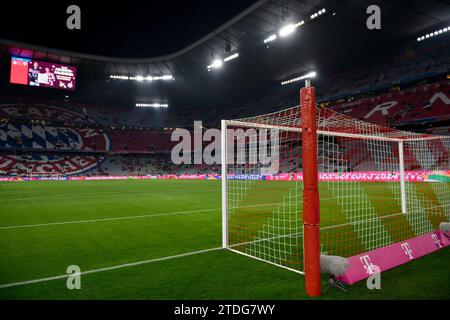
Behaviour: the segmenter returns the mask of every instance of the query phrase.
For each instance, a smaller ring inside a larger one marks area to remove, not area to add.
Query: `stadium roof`
[[[383,1],[349,0],[259,0],[230,20],[186,47],[161,56],[142,58],[133,57],[134,48],[129,48],[130,56],[123,58],[97,55],[90,53],[76,52],[42,46],[38,42],[30,44],[7,39],[0,39],[3,50],[14,56],[32,57],[41,60],[57,61],[79,66],[78,90],[72,98],[83,102],[112,103],[130,106],[137,102],[162,101],[179,108],[202,107],[213,106],[218,107],[239,107],[250,101],[262,98],[282,81],[312,71],[317,71],[321,78],[366,65],[375,64],[399,54],[403,49],[417,45],[417,36],[445,26],[450,20],[450,6],[442,1],[425,1],[415,0],[407,2],[400,0]],[[110,80],[109,75],[144,76],[155,76],[169,74],[175,76],[175,81],[154,83]],[[366,28],[367,7],[373,4],[380,5],[382,17],[382,30],[371,31]],[[301,21],[305,22],[294,34],[271,43],[264,43],[264,39],[280,30],[284,26]],[[208,72],[207,67],[216,59],[222,59],[239,52],[239,58],[229,62],[221,69]],[[313,20],[310,16],[326,7],[326,13]],[[170,9],[165,14],[170,15]]]

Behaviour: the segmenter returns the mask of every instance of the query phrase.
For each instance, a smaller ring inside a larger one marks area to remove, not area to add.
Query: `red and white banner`
[[[390,172],[369,171],[365,172],[356,172],[334,173],[325,173],[323,172],[319,173],[319,181],[328,182],[337,182],[341,181],[352,182],[400,182],[400,172]],[[423,182],[444,181],[450,178],[450,171],[405,171],[405,182]],[[265,176],[265,180],[288,181],[303,181],[303,173],[280,173],[282,174]]]
[[[399,172],[370,172],[329,173],[319,173],[319,181],[326,182],[400,182],[400,176]],[[135,179],[139,180],[148,179],[171,180],[221,180],[221,175],[203,174],[183,174],[181,175],[171,174],[165,175],[141,176],[87,176],[60,178],[60,180],[122,180]],[[450,182],[450,171],[409,171],[405,173],[405,182]],[[277,175],[239,175],[235,177],[228,177],[231,179],[250,180],[285,181],[303,181],[303,173],[282,173]],[[31,178],[27,177],[17,177],[0,178],[0,181],[13,181],[36,180],[44,180],[37,175]]]

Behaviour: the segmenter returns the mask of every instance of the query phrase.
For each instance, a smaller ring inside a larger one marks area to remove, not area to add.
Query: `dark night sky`
[[[34,44],[54,48],[109,56],[139,58],[152,57],[172,53],[185,47],[212,31],[257,1],[253,0],[169,0],[157,1],[153,0],[141,1],[92,1],[3,1],[0,5],[0,38]],[[80,5],[82,16],[82,30],[69,31],[66,27],[66,7],[72,4]]]

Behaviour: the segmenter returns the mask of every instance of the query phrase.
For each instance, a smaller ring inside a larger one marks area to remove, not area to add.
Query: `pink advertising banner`
[[[167,175],[157,176],[157,179],[168,179],[187,180],[205,180],[207,177],[208,176],[204,174],[200,175],[193,174],[187,175],[189,174],[183,175],[178,175],[172,174],[174,175]]]
[[[136,180],[151,179],[151,176],[89,176],[87,177],[68,177],[67,180],[75,181],[79,181],[83,180],[88,181],[110,180],[131,180],[135,179]]]
[[[345,275],[336,278],[347,284],[352,284],[365,279],[378,272],[382,272],[396,267],[446,247],[450,246],[450,234],[439,231],[435,231],[427,234],[371,251],[353,256],[349,258],[349,268]]]
[[[347,182],[400,182],[400,172],[391,172],[369,171],[364,172],[355,172],[331,173],[319,172],[319,181],[328,182],[346,181]],[[446,179],[450,179],[450,171],[405,171],[405,182],[422,182],[445,181]],[[303,173],[282,173],[277,175],[270,175],[266,176],[266,180],[287,181],[303,181]]]

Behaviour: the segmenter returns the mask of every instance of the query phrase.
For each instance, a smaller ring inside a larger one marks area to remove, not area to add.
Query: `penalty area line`
[[[124,264],[108,267],[80,272],[79,276],[85,275],[103,272],[143,265],[158,262],[176,259],[211,252],[212,252],[224,249],[221,247],[213,248],[190,252],[180,254],[176,255],[157,258],[147,260]],[[6,284],[0,284],[0,289],[2,289],[33,284],[38,283],[68,278],[71,274],[65,274],[63,275],[54,276],[43,278],[37,279],[18,282]]]
[[[213,211],[218,211],[221,209],[208,209],[187,211],[171,212],[165,213],[131,216],[116,217],[108,218],[104,218],[85,220],[79,220],[59,222],[48,223],[36,224],[22,225],[4,226],[0,226],[0,230],[14,229],[25,228],[30,228],[52,226],[64,225],[77,224],[83,224],[101,222],[113,221],[124,220],[139,219],[156,217],[176,215],[187,214],[185,215],[191,214],[195,214]]]
[[[38,224],[18,225],[4,226],[0,226],[0,230],[21,229],[28,228],[32,228],[52,226],[68,225],[75,224],[83,224],[103,222],[124,220],[141,219],[167,216],[180,215],[199,214],[207,212],[219,211],[223,210],[220,208],[213,208],[207,209],[185,211],[171,212],[142,215],[129,216],[115,217],[94,219],[84,220],[78,220],[57,222],[43,223]],[[253,205],[237,207],[240,208],[246,208],[257,207],[270,206],[278,203],[274,203],[272,204]]]

